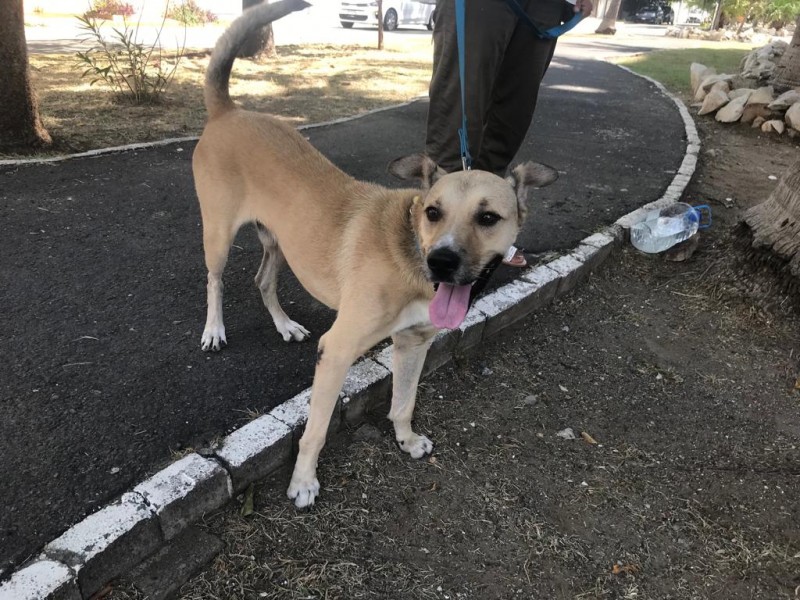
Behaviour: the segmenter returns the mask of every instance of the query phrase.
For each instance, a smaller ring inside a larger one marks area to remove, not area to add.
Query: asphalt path
[[[252,228],[245,228],[237,238],[225,275],[225,314],[229,346],[218,354],[204,354],[198,347],[205,317],[205,286],[200,219],[193,188],[190,163],[194,142],[70,160],[58,164],[0,168],[0,303],[0,332],[4,357],[0,361],[0,507],[0,570],[25,561],[50,539],[168,462],[173,452],[201,447],[247,421],[249,413],[266,411],[311,385],[317,339],[331,324],[334,314],[308,296],[287,272],[282,278],[281,293],[288,314],[313,331],[310,343],[286,345],[275,332],[252,281],[261,256]],[[577,59],[567,46],[547,74],[534,125],[518,158],[542,161],[560,170],[560,181],[534,195],[530,217],[518,244],[530,252],[569,249],[585,236],[662,194],[681,163],[685,145],[683,125],[674,103],[647,82],[613,66],[587,58]],[[347,122],[304,131],[314,145],[344,170],[357,177],[397,187],[384,168],[391,159],[423,148],[426,101]],[[496,287],[519,273],[503,267],[491,284]],[[314,244],[317,232],[309,231],[308,244]]]

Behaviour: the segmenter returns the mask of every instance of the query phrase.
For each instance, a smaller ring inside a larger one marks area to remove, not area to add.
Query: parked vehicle
[[[633,21],[637,23],[641,23],[662,24],[664,20],[664,12],[660,5],[649,5],[641,8],[634,13]]]
[[[686,20],[687,23],[695,23],[699,24],[705,21],[708,17],[708,13],[698,8],[693,8],[689,10],[687,19]]]
[[[431,1],[415,0],[383,0],[382,5],[384,30],[393,31],[399,27],[411,25],[425,25],[429,30],[433,29],[435,4]],[[340,5],[339,17],[342,28],[350,28],[357,24],[374,26],[378,26],[378,0],[343,0]]]

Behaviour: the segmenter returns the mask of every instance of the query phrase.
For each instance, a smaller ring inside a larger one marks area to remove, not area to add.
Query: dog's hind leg
[[[207,318],[201,341],[201,347],[203,351],[219,351],[222,345],[226,345],[225,329],[223,321],[223,306],[222,301],[223,291],[222,274],[227,261],[229,250],[236,232],[224,224],[208,225],[204,220],[203,231],[203,240],[206,264],[208,271],[207,296]]]
[[[420,458],[432,452],[433,444],[426,436],[417,434],[410,428],[415,404],[418,383],[434,333],[429,327],[413,327],[393,334],[393,355],[392,359],[393,375],[393,387],[392,402],[389,417],[394,425],[396,439],[401,449],[415,458]]]
[[[260,291],[264,304],[271,316],[276,328],[285,341],[302,341],[310,335],[309,331],[289,318],[280,305],[277,294],[277,280],[279,271],[284,261],[283,254],[273,234],[261,224],[257,222],[257,232],[263,247],[263,255],[261,263],[255,278],[255,282]]]

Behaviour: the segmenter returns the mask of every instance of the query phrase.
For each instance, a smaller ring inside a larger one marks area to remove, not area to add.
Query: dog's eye
[[[485,227],[489,227],[493,226],[501,220],[501,216],[495,213],[491,212],[483,212],[478,215],[476,221],[477,219],[478,224]]]
[[[430,222],[436,222],[440,220],[442,216],[441,211],[437,208],[433,206],[430,206],[425,209],[426,216]]]

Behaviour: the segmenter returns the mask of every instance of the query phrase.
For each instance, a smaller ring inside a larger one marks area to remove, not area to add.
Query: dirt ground
[[[704,143],[698,172],[686,195],[689,202],[711,204],[715,221],[689,262],[669,263],[625,248],[570,296],[533,315],[485,347],[423,380],[419,394],[415,426],[438,444],[431,459],[413,462],[396,449],[388,421],[382,419],[328,442],[318,471],[324,488],[316,508],[298,513],[284,496],[289,474],[284,470],[255,488],[255,515],[240,517],[238,502],[206,519],[201,527],[224,540],[226,551],[181,590],[182,599],[418,598],[471,599],[558,598],[695,599],[800,599],[800,419],[798,311],[792,299],[778,296],[765,303],[759,294],[768,276],[743,264],[730,232],[741,210],[765,198],[797,154],[796,142],[769,139],[746,128],[698,121]],[[135,592],[118,588],[111,598],[137,597]],[[578,439],[559,437],[569,427]]]

